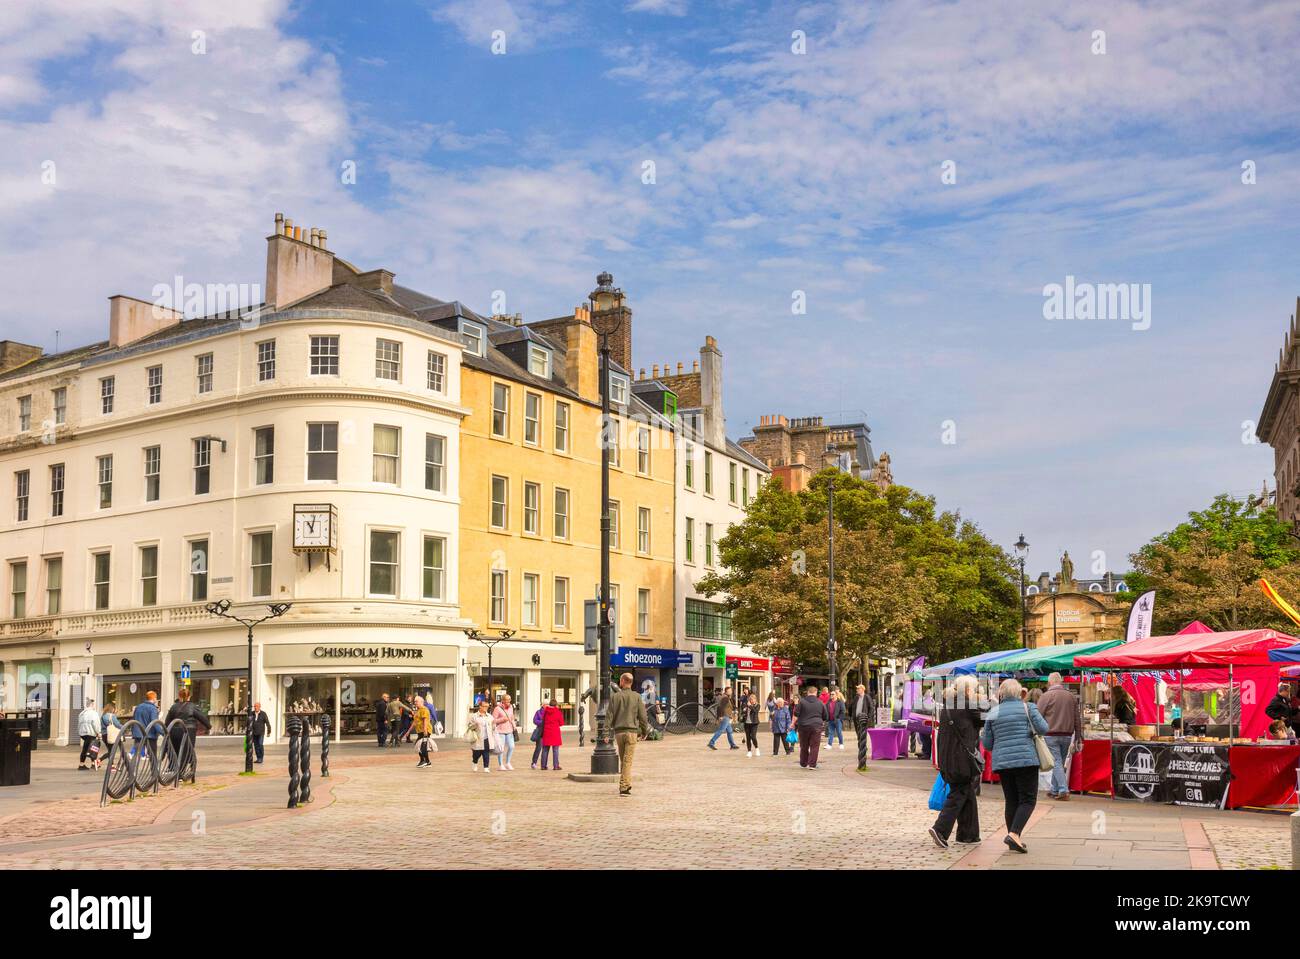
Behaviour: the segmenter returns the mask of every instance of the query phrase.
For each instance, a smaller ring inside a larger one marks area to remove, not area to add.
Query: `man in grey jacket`
[[[1045,741],[1055,761],[1051,776],[1051,787],[1048,794],[1049,798],[1064,801],[1069,800],[1067,761],[1077,740],[1081,749],[1082,737],[1082,724],[1079,703],[1075,695],[1065,687],[1061,673],[1052,673],[1048,678],[1049,688],[1036,705],[1049,726]]]

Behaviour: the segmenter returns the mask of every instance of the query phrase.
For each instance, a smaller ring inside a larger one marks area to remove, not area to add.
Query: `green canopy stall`
[[[1073,673],[1078,671],[1074,664],[1075,657],[1097,653],[1121,644],[1124,640],[1109,640],[1092,643],[1048,646],[1031,649],[977,665],[976,674],[1024,675],[1029,676],[1046,676],[1052,672]]]

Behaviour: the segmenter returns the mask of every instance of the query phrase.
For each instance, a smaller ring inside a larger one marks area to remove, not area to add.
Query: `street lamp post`
[[[591,760],[591,774],[596,775],[616,774],[619,769],[619,761],[608,724],[611,670],[610,577],[611,518],[609,511],[610,479],[610,441],[618,441],[616,430],[611,437],[610,420],[610,338],[618,332],[623,322],[623,290],[613,286],[612,274],[603,271],[597,278],[597,287],[589,296],[589,313],[592,326],[600,338],[601,456],[601,563],[598,628],[599,642],[598,664],[599,686],[596,741]]]
[[[833,692],[837,689],[838,671],[835,623],[834,586],[834,495],[835,477],[832,473],[828,482],[828,637],[827,646],[830,677],[830,687]]]
[[[499,630],[499,637],[494,639],[487,639],[475,628],[467,628],[463,630],[468,639],[479,642],[487,648],[488,654],[488,666],[487,697],[490,709],[495,707],[494,677],[493,670],[493,647],[500,642],[510,639],[515,634],[515,630],[505,629]]]
[[[247,632],[247,712],[245,736],[245,773],[253,773],[253,752],[251,738],[251,732],[254,721],[253,639],[255,627],[268,620],[280,617],[291,608],[291,603],[268,604],[268,614],[256,619],[240,617],[229,612],[232,605],[230,599],[223,599],[219,601],[206,604],[205,609],[209,614],[237,622],[244,626]]]
[[[1050,584],[1050,588],[1052,599],[1053,633],[1053,645],[1058,645],[1057,626],[1057,593],[1060,580],[1058,576],[1051,579]]]
[[[1014,545],[1018,560],[1020,576],[1020,600],[1022,615],[1022,646],[1028,649],[1027,634],[1027,604],[1025,571],[1027,554],[1029,545],[1021,532],[1018,540]]]

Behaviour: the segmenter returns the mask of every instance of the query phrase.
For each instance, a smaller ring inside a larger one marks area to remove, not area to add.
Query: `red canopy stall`
[[[1228,686],[1228,738],[1201,736],[1158,737],[1155,741],[1115,742],[1111,743],[1112,793],[1118,797],[1190,805],[1237,807],[1285,805],[1296,802],[1296,770],[1300,757],[1300,746],[1251,742],[1265,733],[1269,722],[1264,708],[1277,688],[1279,665],[1269,661],[1268,651],[1295,644],[1298,640],[1270,629],[1221,632],[1186,632],[1137,640],[1074,659],[1077,669],[1165,674],[1166,681],[1194,687]]]

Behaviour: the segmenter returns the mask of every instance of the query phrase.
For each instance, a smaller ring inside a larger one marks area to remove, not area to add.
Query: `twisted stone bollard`
[[[300,756],[299,763],[301,770],[301,776],[299,804],[303,805],[311,802],[311,739],[309,722],[304,719],[302,734],[300,738]]]
[[[296,808],[298,804],[299,781],[299,740],[302,730],[302,721],[299,717],[290,716],[285,724],[289,738],[288,758],[289,766],[288,809]]]
[[[321,773],[321,775],[324,779],[329,777],[329,754],[331,717],[325,713],[322,717]]]

